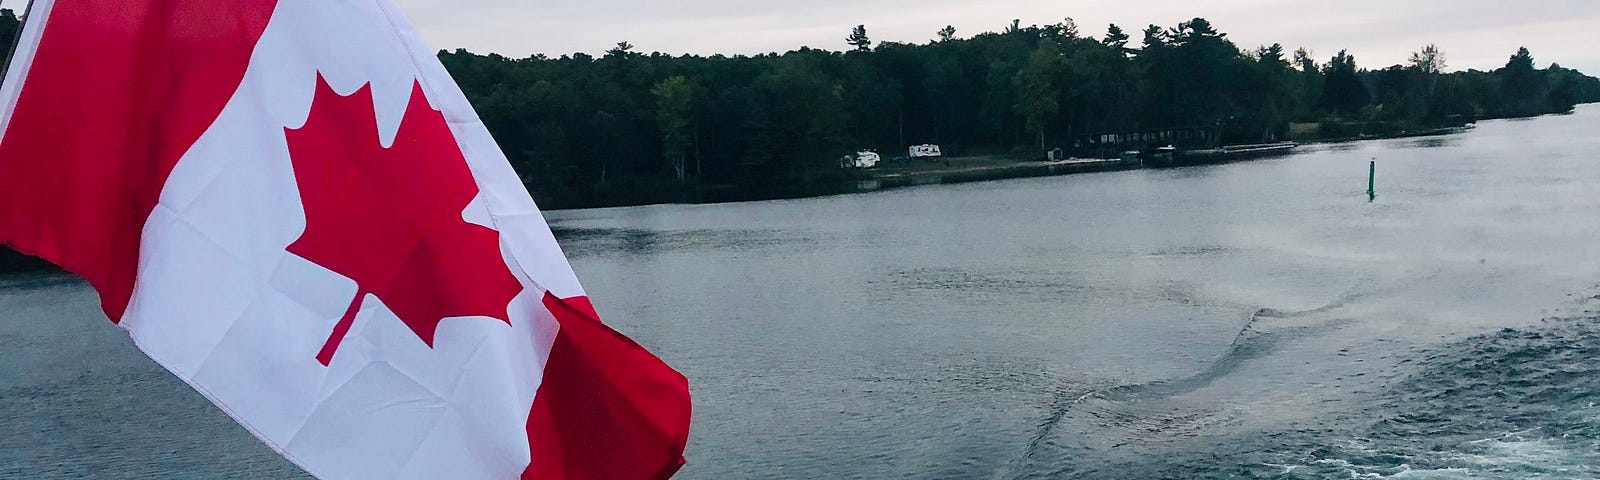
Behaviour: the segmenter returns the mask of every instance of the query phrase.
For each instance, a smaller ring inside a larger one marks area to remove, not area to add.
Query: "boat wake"
[[[1313,421],[1250,422],[1252,415],[1271,415],[1247,398],[1235,399],[1253,406],[1221,405],[1193,394],[1237,373],[1252,361],[1279,352],[1294,340],[1349,327],[1343,308],[1360,297],[1352,294],[1318,309],[1290,312],[1262,308],[1252,313],[1226,353],[1204,371],[1182,379],[1135,385],[1112,385],[1056,399],[1021,455],[996,474],[994,478],[1396,478],[1420,476],[1431,478],[1600,478],[1600,369],[1593,360],[1600,357],[1600,319],[1591,314],[1547,319],[1538,323],[1399,353],[1391,358],[1404,367],[1388,378],[1373,374],[1342,393],[1350,407],[1315,413]],[[1600,297],[1586,300],[1600,307]]]
[[[1022,454],[997,474],[995,478],[1010,478],[1016,466],[1028,464],[1043,450],[1059,450],[1061,446],[1053,444],[1052,437],[1058,427],[1073,413],[1092,417],[1099,428],[1118,428],[1147,436],[1189,437],[1198,434],[1219,421],[1214,412],[1201,408],[1175,412],[1168,400],[1209,386],[1216,380],[1231,375],[1251,360],[1270,354],[1289,341],[1341,328],[1349,321],[1325,316],[1362,297],[1353,291],[1321,307],[1300,311],[1286,311],[1260,307],[1250,314],[1226,352],[1203,371],[1189,377],[1138,384],[1107,385],[1085,392],[1081,389],[1059,389],[1047,416],[1039,425]],[[1112,449],[1124,446],[1124,442],[1108,445]],[[1273,323],[1273,328],[1265,328],[1265,323]]]

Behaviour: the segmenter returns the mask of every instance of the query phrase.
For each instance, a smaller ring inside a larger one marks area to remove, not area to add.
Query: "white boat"
[[[875,152],[869,151],[859,151],[853,157],[848,155],[841,161],[841,166],[847,168],[869,169],[875,168],[881,160],[881,156]]]
[[[1151,157],[1152,163],[1159,165],[1169,165],[1175,163],[1177,152],[1177,148],[1172,145],[1168,145],[1156,148]]]

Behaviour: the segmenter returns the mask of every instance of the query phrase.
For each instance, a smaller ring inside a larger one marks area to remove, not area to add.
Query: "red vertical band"
[[[562,300],[547,293],[543,303],[559,321],[560,327],[527,423],[532,459],[522,479],[667,479],[684,464],[683,453],[688,437],[691,409],[687,379],[631,340],[599,322],[586,297]]]
[[[0,175],[7,187],[0,190],[0,243],[53,262],[83,277],[100,292],[105,313],[119,322],[133,293],[142,231],[176,162],[217,118],[242,81],[252,53],[271,16],[277,0],[55,0],[12,117],[0,141]]]

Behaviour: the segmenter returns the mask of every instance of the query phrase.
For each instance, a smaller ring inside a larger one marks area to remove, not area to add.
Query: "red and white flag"
[[[458,87],[394,5],[388,0],[35,0],[0,98],[0,242],[56,263],[85,278],[99,291],[105,311],[148,355],[198,390],[272,448],[319,478],[666,478],[682,464],[690,417],[687,380],[647,351],[600,322],[538,209]]]

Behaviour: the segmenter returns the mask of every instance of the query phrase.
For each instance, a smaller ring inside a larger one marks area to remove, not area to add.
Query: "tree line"
[[[1568,112],[1576,104],[1600,101],[1600,80],[1554,65],[1537,69],[1530,52],[1520,48],[1501,69],[1446,72],[1445,54],[1432,45],[1421,48],[1406,64],[1377,69],[1360,68],[1353,54],[1342,50],[1322,60],[1304,49],[1289,51],[1277,44],[1244,50],[1201,17],[1168,28],[1153,25],[1132,34],[1113,24],[1099,37],[1084,35],[1070,19],[1057,24],[1024,26],[1016,20],[1002,30],[961,38],[953,27],[941,28],[927,44],[873,42],[865,25],[843,32],[844,51],[803,48],[785,53],[748,56],[645,54],[624,41],[600,57],[583,54],[515,58],[457,50],[438,53],[533,191],[546,207],[604,206],[680,200],[692,192],[727,190],[783,195],[840,178],[839,155],[866,148],[901,156],[907,145],[934,143],[955,154],[994,154],[1042,157],[1045,149],[1078,145],[1088,135],[1170,128],[1213,128],[1225,144],[1284,140],[1291,124],[1309,125],[1311,138],[1381,135],[1468,123],[1480,119]]]
[[[939,143],[947,154],[1043,158],[1045,149],[1075,147],[1097,134],[1176,128],[1210,128],[1217,143],[1258,143],[1292,137],[1309,139],[1383,135],[1468,123],[1480,119],[1568,112],[1578,103],[1600,102],[1600,80],[1554,64],[1539,69],[1527,49],[1518,49],[1503,67],[1490,71],[1448,71],[1444,53],[1431,44],[1420,49],[1404,64],[1376,69],[1363,68],[1349,51],[1322,56],[1276,44],[1243,49],[1202,17],[1167,27],[1153,25],[1132,33],[1112,24],[1099,36],[1085,35],[1071,19],[1048,25],[1024,25],[1015,20],[1001,30],[963,37],[951,26],[936,30],[928,43],[873,42],[865,25],[841,31],[841,51],[809,48],[751,56],[645,54],[624,41],[600,56],[584,54],[516,58],[457,50],[438,53],[536,198],[547,208],[606,206],[696,199],[800,195],[811,185],[832,184],[849,175],[838,168],[841,154],[874,148],[888,157],[903,155],[906,145]],[[0,45],[9,45],[18,28],[15,14],[0,10]]]

